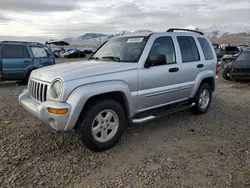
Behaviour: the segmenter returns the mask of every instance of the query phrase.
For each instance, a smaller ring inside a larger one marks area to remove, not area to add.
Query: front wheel
[[[118,141],[122,135],[124,131],[125,127],[125,113],[123,107],[117,102],[113,100],[105,100],[94,103],[82,113],[82,119],[80,127],[80,132],[83,141],[86,146],[91,150],[97,152],[103,151],[112,148]]]
[[[226,67],[223,71],[223,78],[226,80],[230,80],[230,77],[228,76],[229,74],[229,68],[227,65]]]
[[[192,109],[194,113],[199,115],[204,114],[207,112],[211,104],[212,98],[212,91],[211,86],[207,83],[203,83],[199,88],[194,99],[195,105]]]

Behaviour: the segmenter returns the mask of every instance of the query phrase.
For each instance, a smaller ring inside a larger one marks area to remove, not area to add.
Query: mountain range
[[[224,43],[237,44],[242,43],[249,44],[250,40],[250,25],[233,24],[227,25],[223,24],[225,25],[214,25],[210,27],[206,28],[200,28],[192,26],[186,27],[189,29],[197,30],[201,31],[212,41],[216,43]],[[92,33],[87,33],[78,37],[73,37],[65,38],[64,41],[66,41],[75,46],[80,46],[84,45],[86,46],[95,47],[99,46],[104,42],[109,39],[113,37],[119,36],[135,32],[152,32],[148,30],[140,30],[138,31],[123,31],[119,33],[114,34]]]

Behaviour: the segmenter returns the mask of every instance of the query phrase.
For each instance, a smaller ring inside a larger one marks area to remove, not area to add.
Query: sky
[[[88,32],[109,33],[117,33],[124,30],[130,31],[139,30],[143,30],[164,31],[171,27],[181,27],[194,26],[204,28],[219,24],[245,24],[250,25],[250,0],[0,0],[0,40],[19,39],[34,39],[55,38],[76,37]]]

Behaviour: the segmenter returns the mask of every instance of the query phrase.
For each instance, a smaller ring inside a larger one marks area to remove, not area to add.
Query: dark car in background
[[[225,46],[224,54],[221,60],[222,61],[226,62],[226,63],[230,62],[235,59],[240,52],[239,48],[236,46],[227,46],[226,48]]]
[[[218,61],[220,62],[218,62],[220,69],[224,69],[228,63],[229,63],[234,60],[240,55],[241,51],[238,47],[234,46],[227,46],[223,49],[224,48],[220,48],[221,50],[221,54],[216,53],[217,55]],[[219,59],[218,55],[220,56],[222,55],[221,59],[220,57]]]
[[[226,66],[223,72],[223,78],[229,80],[229,79],[238,80],[250,80],[250,51],[243,51],[236,60],[233,61]]]
[[[53,54],[50,49],[46,46],[40,43],[34,42],[9,41],[2,41],[0,44],[0,81],[15,81],[19,80],[25,83],[28,81],[30,73],[35,69],[55,64],[55,59]]]

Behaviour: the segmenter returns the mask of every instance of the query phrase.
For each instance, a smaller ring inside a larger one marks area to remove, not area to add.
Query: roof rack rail
[[[29,44],[35,44],[44,45],[42,43],[36,42],[31,42],[17,41],[1,41],[1,43],[16,43]]]
[[[193,32],[197,33],[201,35],[205,35],[204,34],[203,32],[189,29],[173,28],[171,28],[166,31],[167,32],[181,31],[186,31]]]

